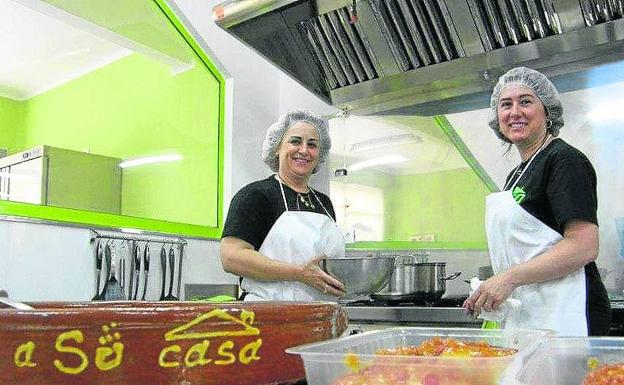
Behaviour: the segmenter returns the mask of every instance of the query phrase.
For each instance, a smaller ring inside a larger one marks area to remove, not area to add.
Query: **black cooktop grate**
[[[345,302],[341,304],[344,306],[384,307],[461,307],[467,296],[447,296],[449,297],[444,297],[434,302],[428,302],[423,300],[401,301],[385,301],[372,299],[368,298]]]

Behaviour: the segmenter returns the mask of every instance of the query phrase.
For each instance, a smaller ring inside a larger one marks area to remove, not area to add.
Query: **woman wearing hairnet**
[[[554,85],[541,73],[525,67],[517,67],[501,76],[491,96],[492,115],[489,124],[500,139],[516,147],[521,157],[521,162],[508,176],[503,191],[491,194],[486,199],[486,230],[491,261],[495,275],[486,281],[465,301],[464,306],[468,311],[475,313],[506,310],[504,328],[552,329],[562,336],[608,335],[611,316],[607,294],[594,262],[598,253],[598,241],[596,173],[584,154],[557,137],[563,124],[563,109]],[[518,301],[506,301],[509,297]]]
[[[264,161],[276,174],[243,187],[233,198],[224,227],[221,243],[221,257],[224,270],[241,276],[241,285],[244,300],[280,300],[299,301],[334,300],[344,294],[344,285],[320,269],[319,262],[322,258],[344,257],[345,252],[344,237],[336,224],[333,206],[328,196],[309,187],[308,183],[311,176],[327,158],[331,146],[327,121],[304,111],[294,111],[286,114],[268,128],[263,145],[262,156]]]

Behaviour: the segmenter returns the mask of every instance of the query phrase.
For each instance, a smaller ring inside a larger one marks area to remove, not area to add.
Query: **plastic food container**
[[[593,337],[585,338],[559,337],[546,340],[541,343],[533,353],[528,356],[520,355],[514,359],[523,363],[519,371],[508,370],[504,374],[500,384],[505,385],[581,385],[587,374],[597,365],[620,363],[624,362],[624,338],[610,337]]]
[[[486,330],[480,329],[401,327],[369,332],[319,343],[310,344],[288,349],[287,353],[300,354],[303,360],[308,385],[327,385],[360,384],[365,374],[367,384],[401,385],[410,381],[425,385],[496,385],[500,376],[515,356],[485,358],[435,357],[389,355],[375,355],[376,350],[418,345],[433,337],[452,338],[465,342],[485,341],[497,347],[513,348],[527,355],[536,348],[540,341],[552,335],[551,331],[535,330]]]

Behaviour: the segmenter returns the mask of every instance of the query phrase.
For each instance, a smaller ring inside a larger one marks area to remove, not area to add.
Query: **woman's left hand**
[[[303,273],[300,281],[313,288],[325,294],[341,297],[345,295],[346,291],[344,284],[332,276],[322,270],[319,265],[320,260],[328,258],[324,255],[320,255],[310,260],[303,265]]]
[[[478,315],[483,311],[489,311],[496,310],[511,294],[517,286],[505,272],[493,276],[481,284],[477,290],[463,303],[463,307],[471,314]]]

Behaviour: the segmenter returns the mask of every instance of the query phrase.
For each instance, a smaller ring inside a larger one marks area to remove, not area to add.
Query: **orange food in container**
[[[585,378],[582,385],[613,385],[624,384],[624,362],[617,364],[610,364],[602,365],[597,368],[590,371]]]
[[[363,333],[358,335],[287,349],[289,353],[300,354],[304,363],[308,385],[406,385],[410,384],[429,385],[496,385],[500,376],[515,356],[514,352],[532,351],[541,340],[549,336],[551,332],[535,330],[489,330],[477,329],[401,327]],[[428,355],[412,355],[417,350]]]

